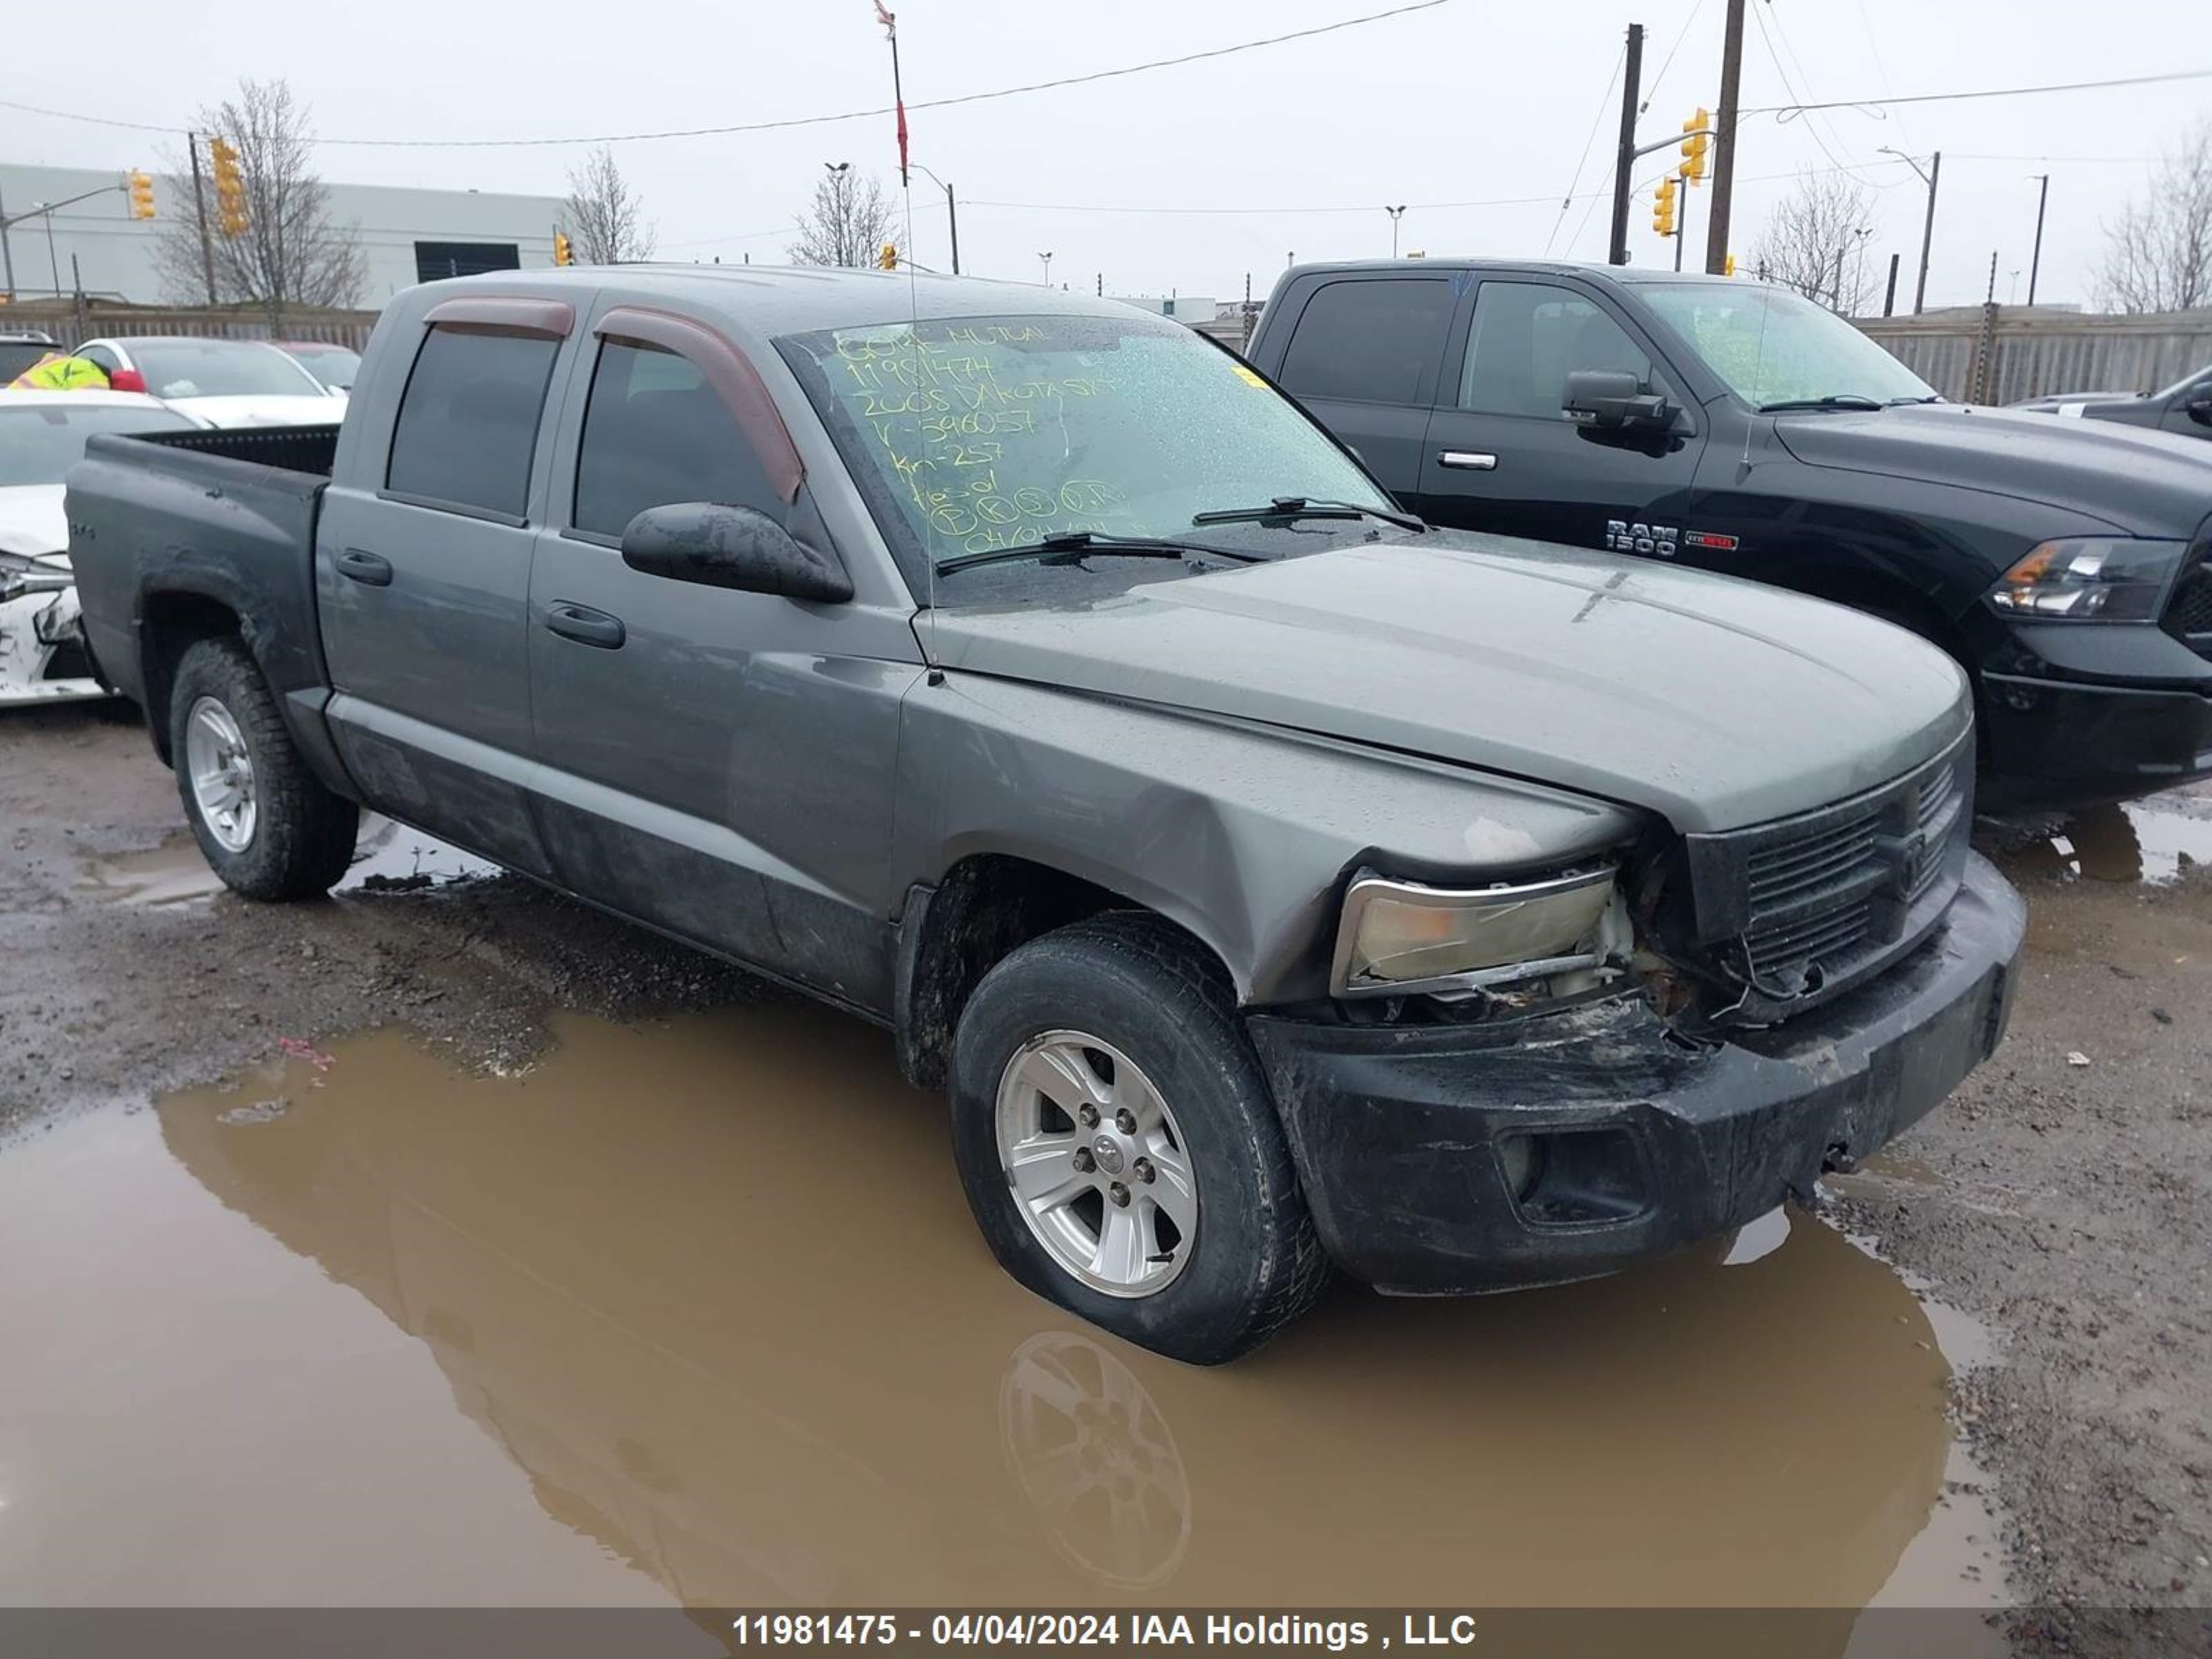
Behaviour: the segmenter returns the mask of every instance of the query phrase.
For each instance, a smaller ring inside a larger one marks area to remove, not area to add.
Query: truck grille
[[[2182,640],[2199,653],[2212,658],[2212,541],[2208,541],[2198,551],[2194,563],[2183,575],[2168,605],[2164,625],[2166,630]]]
[[[1848,988],[1911,947],[1937,921],[1962,876],[1971,819],[1972,747],[1969,733],[1946,752],[1898,780],[1827,808],[1738,831],[1687,836],[1698,945],[1725,973],[1749,988],[1744,1008],[1752,1018],[1795,1009]]]

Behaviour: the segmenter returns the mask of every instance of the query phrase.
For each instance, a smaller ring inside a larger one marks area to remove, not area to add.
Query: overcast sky
[[[1604,96],[1630,20],[1646,25],[1644,138],[1661,137],[1717,93],[1723,0],[1453,1],[1329,34],[1097,83],[911,114],[914,156],[957,186],[964,270],[1035,281],[1049,249],[1054,283],[1238,298],[1247,276],[1262,295],[1287,260],[1388,254],[1387,203],[1410,203],[1401,235],[1407,251],[1603,258],[1605,204],[1562,195],[1604,190],[1619,95]],[[530,137],[777,120],[887,104],[890,61],[869,0],[488,3],[398,0],[319,9],[293,0],[227,0],[219,7],[165,2],[100,9],[25,4],[9,21],[11,75],[0,96],[121,119],[182,125],[244,76],[288,78],[325,139]],[[1870,186],[1869,270],[1903,253],[1906,309],[1925,194],[1917,177],[1881,148],[1945,152],[1929,304],[1980,301],[1995,251],[1997,299],[2025,298],[2039,173],[2052,175],[2040,298],[2089,301],[2106,220],[2145,185],[2150,160],[2212,105],[2212,79],[2158,86],[1745,121],[1739,146],[1736,252],[1745,257],[1796,170],[1847,166]],[[1747,106],[2212,69],[2212,3],[2181,0],[1751,0],[1741,97]],[[1236,43],[1384,9],[1395,0],[898,0],[901,52],[908,105]],[[896,178],[896,142],[889,117],[774,131],[618,144],[667,258],[778,260],[824,160]],[[416,149],[324,144],[318,152],[328,179],[561,193],[582,148]],[[155,164],[158,136],[0,109],[0,159],[101,167]],[[944,198],[918,171],[912,197],[914,257],[946,265]],[[1637,263],[1669,260],[1641,197],[1630,222]],[[1707,191],[1693,193],[1686,262],[1701,262]]]

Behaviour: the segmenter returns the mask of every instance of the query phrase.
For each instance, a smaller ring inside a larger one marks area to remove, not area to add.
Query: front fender
[[[1500,878],[1616,846],[1633,836],[1639,821],[1629,810],[1547,787],[1299,732],[956,671],[916,685],[902,708],[896,865],[912,880],[933,883],[963,859],[982,853],[1015,856],[1081,878],[1168,917],[1207,945],[1229,969],[1240,1003],[1256,1006],[1325,995],[1328,953],[1346,874],[1364,863],[1419,878],[1461,881]]]

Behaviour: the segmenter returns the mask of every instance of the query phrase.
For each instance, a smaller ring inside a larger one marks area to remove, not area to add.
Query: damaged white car
[[[83,391],[55,392],[0,391],[0,708],[112,695],[100,681],[83,641],[69,556],[64,481],[93,432],[132,433],[193,428],[202,424],[144,395]]]

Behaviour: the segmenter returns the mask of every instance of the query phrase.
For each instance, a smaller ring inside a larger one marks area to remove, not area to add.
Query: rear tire
[[[973,1212],[1000,1265],[1027,1288],[1127,1340],[1190,1364],[1220,1364],[1250,1350],[1307,1310],[1329,1275],[1263,1073],[1218,967],[1188,937],[1152,915],[1117,913],[1075,924],[1022,945],[989,970],[962,1012],[952,1048],[951,1088],[955,1159]],[[1116,1134],[1116,1113],[1125,1109],[1133,1129]]]
[[[349,864],[358,830],[358,807],[325,788],[308,769],[283,724],[274,695],[242,642],[223,636],[197,641],[185,651],[171,687],[169,750],[186,817],[210,866],[229,888],[251,899],[282,902],[322,896],[342,877]]]

